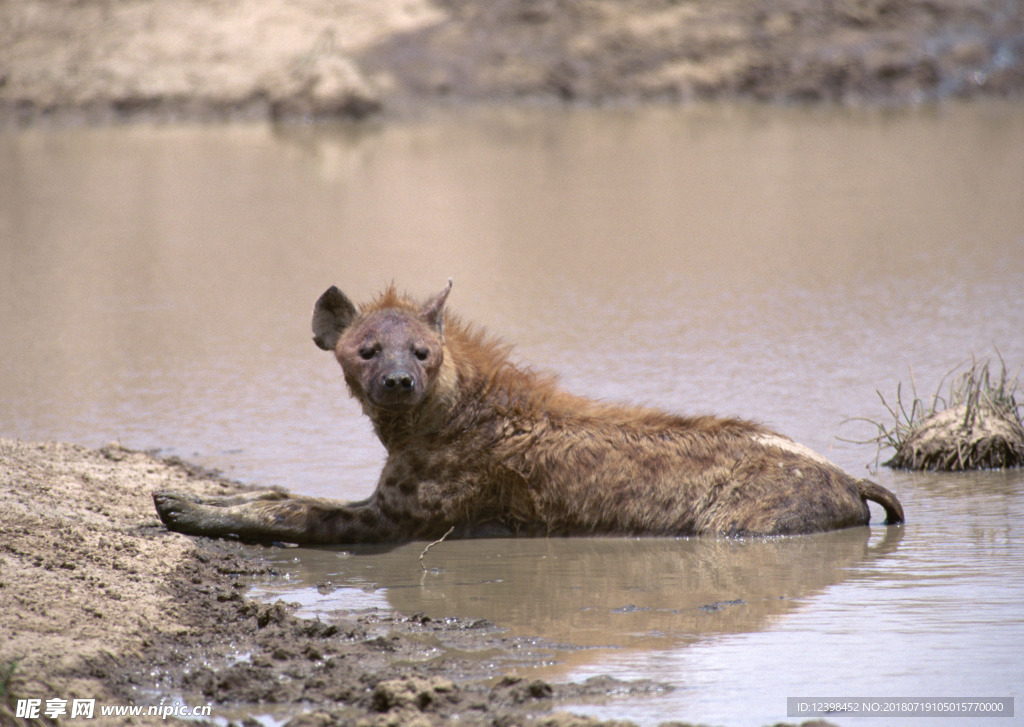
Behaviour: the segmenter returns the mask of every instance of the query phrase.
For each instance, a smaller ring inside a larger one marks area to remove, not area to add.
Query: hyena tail
[[[859,480],[858,485],[862,499],[875,502],[884,508],[886,515],[885,524],[895,524],[905,522],[904,512],[901,504],[893,493],[881,486],[867,480]]]

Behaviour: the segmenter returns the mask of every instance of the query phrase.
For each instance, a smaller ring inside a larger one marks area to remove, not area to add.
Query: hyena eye
[[[362,359],[367,361],[373,359],[377,351],[376,347],[370,346],[364,346],[359,349],[359,354]]]
[[[419,347],[414,349],[414,354],[417,359],[421,361],[425,361],[429,355],[429,350],[423,347]]]

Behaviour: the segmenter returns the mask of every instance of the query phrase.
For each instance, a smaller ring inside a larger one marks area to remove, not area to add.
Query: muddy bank
[[[581,3],[564,0],[306,0],[288,3],[277,0],[160,0],[156,2],[13,0],[0,4],[0,123],[17,124],[49,119],[97,122],[129,119],[348,118],[439,103],[571,102],[589,104],[720,99],[909,103],[946,97],[1021,96],[1024,91],[1024,5],[997,0],[838,0],[826,3],[807,0],[779,0],[768,6],[732,0],[589,0]]]
[[[0,661],[0,724],[76,723],[69,718],[74,699],[94,700],[94,724],[147,724],[158,717],[101,716],[102,707],[183,704],[189,708],[210,706],[210,719],[252,725],[251,717],[267,715],[294,726],[336,724],[444,724],[455,718],[468,725],[515,724],[587,725],[599,722],[558,712],[559,704],[663,690],[654,683],[626,683],[604,676],[579,684],[562,684],[505,676],[512,666],[533,663],[548,656],[542,643],[510,638],[490,622],[454,619],[432,620],[421,615],[375,611],[339,614],[324,622],[296,618],[288,604],[255,602],[245,596],[249,576],[268,574],[261,547],[191,538],[166,531],[157,519],[150,500],[153,489],[172,488],[204,494],[224,494],[240,487],[203,470],[112,445],[96,451],[73,445],[0,440]],[[18,699],[40,699],[40,719],[16,718]],[[47,700],[62,700],[65,712],[56,720],[46,718]]]
[[[359,56],[364,69],[389,79],[397,92],[418,99],[445,97],[483,101],[543,98],[595,104],[646,101],[675,102],[722,99],[907,103],[952,96],[1019,95],[1024,86],[1024,7],[1000,2],[891,2],[887,0],[841,0],[834,2],[791,0],[761,4],[739,0],[683,2],[668,0],[634,0],[629,2],[534,0],[486,3],[473,0],[440,0],[446,20],[387,38]]]

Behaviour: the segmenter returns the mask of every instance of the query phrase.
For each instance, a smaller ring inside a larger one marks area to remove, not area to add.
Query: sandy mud
[[[0,725],[86,723],[69,717],[74,699],[95,700],[93,724],[145,724],[166,722],[158,717],[102,716],[101,707],[181,705],[190,708],[210,706],[209,722],[251,724],[253,716],[267,716],[290,725],[441,725],[456,719],[466,725],[591,725],[599,722],[559,711],[559,704],[663,690],[658,683],[624,683],[606,676],[573,685],[507,676],[512,666],[534,663],[548,655],[542,642],[509,638],[491,622],[458,619],[432,620],[422,615],[378,611],[338,614],[326,621],[296,618],[291,604],[257,602],[246,597],[250,577],[272,575],[262,557],[264,547],[192,538],[167,531],[158,521],[150,499],[153,490],[170,488],[202,494],[227,494],[241,486],[187,464],[109,445],[97,451],[69,444],[0,441],[0,628]],[[19,699],[41,699],[38,719],[17,718]],[[50,699],[62,700],[67,713],[51,720],[45,713]]]
[[[609,104],[643,101],[682,102],[697,99],[911,103],[946,97],[1021,96],[1024,91],[1024,5],[1003,0],[777,0],[769,4],[727,0],[356,0],[158,0],[60,2],[56,0],[8,0],[0,5],[0,123],[19,124],[47,120],[99,122],[124,119],[351,118],[439,103],[546,102]]]

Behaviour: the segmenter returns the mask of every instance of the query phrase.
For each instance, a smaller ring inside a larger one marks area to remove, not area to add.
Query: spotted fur
[[[333,286],[318,300],[313,317],[314,342],[337,357],[350,392],[359,402],[389,454],[374,493],[365,500],[347,503],[264,492],[223,500],[208,500],[167,492],[154,494],[158,514],[170,529],[197,535],[236,536],[250,540],[329,544],[436,539],[454,527],[454,536],[514,535],[597,535],[800,534],[867,524],[869,517],[868,499],[882,504],[890,523],[903,522],[903,510],[895,495],[874,483],[853,478],[809,449],[757,424],[732,418],[678,416],[653,409],[592,401],[561,390],[554,378],[511,363],[509,346],[444,312],[449,286],[422,304],[389,289],[359,309]]]

